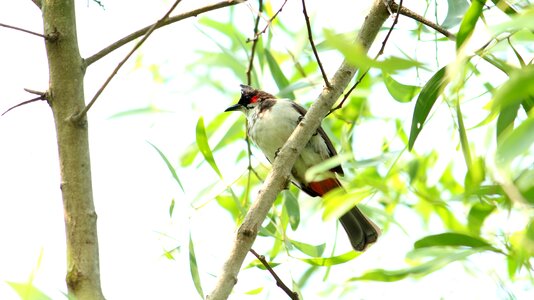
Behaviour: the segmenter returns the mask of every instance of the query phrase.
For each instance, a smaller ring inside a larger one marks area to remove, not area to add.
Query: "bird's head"
[[[241,111],[246,113],[249,110],[253,109],[266,99],[274,99],[276,98],[272,95],[263,91],[255,89],[247,85],[241,84],[241,96],[237,104],[231,106],[226,109],[225,112],[232,111]]]

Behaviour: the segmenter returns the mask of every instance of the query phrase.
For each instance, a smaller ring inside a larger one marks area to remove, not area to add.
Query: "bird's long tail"
[[[349,238],[352,247],[357,251],[364,251],[367,247],[375,242],[380,234],[380,228],[370,220],[355,206],[349,211],[343,215],[339,219]],[[308,188],[318,196],[322,196],[331,190],[342,186],[336,178],[328,178],[323,180],[308,183]]]

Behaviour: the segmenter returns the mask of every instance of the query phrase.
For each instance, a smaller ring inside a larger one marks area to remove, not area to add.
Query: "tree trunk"
[[[69,295],[81,300],[86,299],[104,299],[101,289],[100,281],[98,243],[96,225],[96,215],[93,202],[91,176],[87,121],[85,116],[78,122],[71,121],[70,117],[83,109],[85,104],[84,100],[83,81],[85,71],[83,61],[80,55],[76,35],[75,5],[73,0],[43,0],[42,7],[45,35],[47,36],[46,45],[49,67],[49,81],[48,99],[53,112],[56,127],[61,176],[61,186],[64,208],[67,248],[67,274],[66,279]]]

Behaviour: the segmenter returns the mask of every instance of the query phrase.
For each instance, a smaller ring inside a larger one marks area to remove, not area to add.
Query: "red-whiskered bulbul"
[[[251,139],[262,151],[270,162],[274,161],[275,157],[306,113],[305,109],[296,103],[285,99],[278,99],[274,96],[261,90],[257,90],[246,85],[241,85],[241,97],[238,103],[226,109],[225,111],[241,111],[246,115],[248,126],[248,134]],[[320,180],[309,182],[305,180],[305,173],[311,167],[337,154],[329,138],[320,126],[316,134],[312,137],[300,154],[295,163],[291,172],[291,181],[310,196],[322,196],[333,189],[341,187],[341,184],[334,174],[344,175],[341,166],[337,166],[322,175]],[[347,234],[354,249],[358,251],[364,251],[368,246],[376,241],[380,233],[379,228],[362,213],[356,206],[340,217],[340,221]]]

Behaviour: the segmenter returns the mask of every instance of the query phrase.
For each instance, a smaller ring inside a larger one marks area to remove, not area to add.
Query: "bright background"
[[[211,290],[237,229],[228,214],[213,201],[205,200],[204,206],[192,205],[198,193],[207,183],[218,179],[207,166],[178,171],[186,192],[180,191],[158,154],[146,141],[156,144],[173,162],[195,139],[195,127],[198,117],[211,120],[237,99],[239,81],[216,69],[212,74],[227,86],[226,96],[200,81],[186,67],[197,58],[197,50],[217,47],[201,31],[196,18],[191,18],[157,31],[122,69],[89,112],[90,138],[94,196],[98,219],[102,288],[107,299],[194,299],[199,298],[189,274],[188,240],[190,230],[194,241],[204,292]],[[46,103],[40,102],[18,108],[0,118],[0,295],[0,299],[19,299],[6,282],[24,282],[34,275],[34,284],[53,299],[64,299],[66,262],[64,229],[55,131],[51,111]],[[467,265],[454,263],[420,280],[408,279],[393,283],[360,282],[352,284],[342,295],[349,299],[386,299],[396,297],[409,297],[413,299],[508,299],[510,290],[518,299],[529,299],[534,293],[530,285],[523,283],[503,283],[507,267],[492,254],[481,254],[471,258]],[[173,1],[103,1],[104,10],[91,0],[77,1],[78,37],[82,56],[86,57],[127,34],[160,18]],[[22,89],[27,88],[44,91],[47,86],[47,64],[43,42],[40,38],[0,27],[0,111],[33,97]],[[393,227],[367,252],[357,259],[335,268],[327,281],[334,283],[372,268],[396,269],[404,266],[404,255],[426,231],[407,211],[400,211],[395,218],[414,230],[409,232]],[[331,28],[339,32],[351,31],[362,22],[367,10],[357,1],[336,1],[335,5],[328,1],[308,2],[315,28]],[[31,1],[0,0],[0,22],[42,33],[40,12]],[[294,236],[313,244],[324,242],[324,236],[331,240],[336,228],[335,222],[321,223],[321,214],[313,203],[302,203],[303,219]],[[117,63],[133,45],[129,44],[89,67],[85,80],[86,99],[90,99]],[[281,299],[285,297],[265,271],[258,271],[239,277],[235,299],[251,299],[258,296],[245,296],[242,292],[264,286],[264,298]],[[366,124],[356,132],[362,142],[356,156],[363,158],[373,157],[391,130]],[[433,115],[432,134],[422,133],[417,143],[421,152],[428,148],[447,148],[448,140],[440,137],[450,128],[444,120],[451,117],[446,109]],[[384,102],[385,90],[379,90],[371,96],[380,114],[410,119],[414,104],[390,106],[391,102]],[[216,158],[228,184],[247,169],[218,153]],[[245,3],[235,8],[235,16],[252,33],[252,21],[255,14]],[[289,1],[280,16],[292,27],[291,16],[301,17],[300,1]],[[305,299],[320,298],[325,289],[319,275],[305,289]],[[279,275],[289,283],[291,274],[304,270],[302,263],[288,259]],[[114,117],[118,113],[150,105],[165,110],[161,113]],[[211,2],[184,0],[175,13],[189,10]],[[323,59],[330,75],[340,64],[339,54]],[[511,231],[525,220],[495,220],[496,227],[505,222]],[[207,14],[212,19],[228,19],[228,8]],[[394,34],[388,47],[394,49],[403,43],[403,36]],[[441,151],[444,160],[461,158],[461,153]],[[163,252],[180,247],[173,260],[167,259]],[[340,232],[339,247],[349,250],[344,234]],[[261,249],[268,239],[259,237],[254,248]],[[276,91],[276,85],[267,81],[263,89]],[[173,198],[176,204],[172,218],[168,209]],[[451,60],[445,48],[441,60]],[[278,7],[282,1],[274,2],[273,7]],[[399,28],[407,25],[400,20]],[[424,85],[412,80],[411,84]]]

